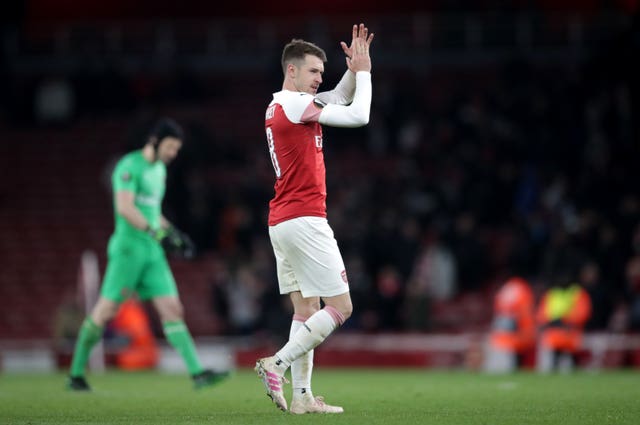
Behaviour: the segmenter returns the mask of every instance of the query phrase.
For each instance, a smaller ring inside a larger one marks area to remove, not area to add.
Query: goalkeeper
[[[175,281],[167,261],[165,251],[188,258],[194,256],[194,246],[189,237],[177,229],[162,215],[161,206],[165,191],[166,167],[177,155],[182,145],[183,131],[175,121],[165,118],[157,122],[151,131],[144,147],[126,155],[117,163],[112,176],[114,202],[115,228],[108,245],[108,261],[99,299],[80,329],[74,352],[67,387],[73,390],[91,390],[85,378],[85,368],[92,348],[101,340],[105,324],[115,316],[121,303],[136,292],[141,300],[150,300],[160,317],[166,338],[181,356],[196,388],[215,384],[226,377],[228,373],[203,369],[197,354],[192,337],[183,320],[183,307],[179,299]]]

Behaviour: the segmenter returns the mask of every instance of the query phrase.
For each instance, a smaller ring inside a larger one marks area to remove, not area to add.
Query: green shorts
[[[130,297],[133,293],[137,293],[141,300],[146,300],[151,298],[178,295],[176,283],[167,261],[165,254],[161,246],[154,241],[119,235],[113,235],[109,241],[108,250],[108,261],[101,289],[101,295],[105,298],[119,303]]]

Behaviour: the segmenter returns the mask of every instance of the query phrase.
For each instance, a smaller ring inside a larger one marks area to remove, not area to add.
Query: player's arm
[[[333,90],[319,93],[315,96],[324,104],[328,104],[347,105],[353,102],[356,86],[356,80],[355,73],[350,70],[347,70],[340,81]]]
[[[125,190],[116,191],[115,200],[115,208],[118,214],[119,214],[133,226],[138,229],[142,230],[146,230],[150,227],[148,221],[136,206],[135,203],[135,195],[133,192]]]
[[[133,226],[148,233],[153,238],[162,244],[163,248],[169,252],[176,254],[185,258],[192,258],[195,254],[196,249],[195,245],[189,236],[175,227],[162,214],[160,217],[160,229],[151,228],[147,220],[135,205],[135,193],[128,191],[118,191],[116,194],[116,211],[123,217]]]
[[[160,224],[161,228],[166,229],[172,227],[172,223],[163,215],[161,215],[160,218]]]
[[[292,122],[318,122],[322,124],[337,127],[360,127],[365,125],[369,122],[370,108],[372,95],[371,76],[369,72],[363,71],[359,71],[356,75],[356,88],[353,100],[350,105],[327,104],[317,97],[309,95],[301,95],[300,97],[291,99],[291,105],[283,105],[285,112],[290,118]],[[301,111],[297,116],[294,111]]]
[[[358,127],[366,125],[369,121],[371,101],[372,95],[371,74],[366,71],[359,71],[356,75],[356,87],[353,101],[348,105],[327,104],[325,105],[316,98],[310,107],[321,109],[317,119],[322,124],[337,127]]]
[[[133,226],[138,229],[149,233],[152,237],[160,242],[167,237],[168,231],[172,226],[170,222],[161,214],[160,221],[160,228],[156,229],[152,228],[148,221],[141,212],[135,205],[135,195],[133,192],[126,190],[121,190],[116,193],[115,201],[116,205],[116,211],[123,217]]]

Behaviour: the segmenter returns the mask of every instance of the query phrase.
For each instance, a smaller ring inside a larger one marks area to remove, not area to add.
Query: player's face
[[[303,92],[313,95],[317,93],[319,87],[322,82],[322,75],[324,71],[324,64],[322,60],[316,56],[310,55],[306,55],[304,61],[296,70],[294,81],[297,90]]]
[[[177,155],[179,151],[182,146],[182,142],[180,139],[173,137],[165,137],[160,143],[158,147],[158,159],[167,164],[171,162]]]

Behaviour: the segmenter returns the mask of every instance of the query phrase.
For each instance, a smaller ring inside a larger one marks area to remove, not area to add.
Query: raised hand
[[[363,71],[371,71],[371,62],[369,54],[370,45],[374,37],[374,33],[368,34],[368,28],[362,23],[359,25],[353,25],[352,32],[352,40],[349,46],[344,42],[339,42],[346,56],[346,62],[347,66],[352,72]]]

